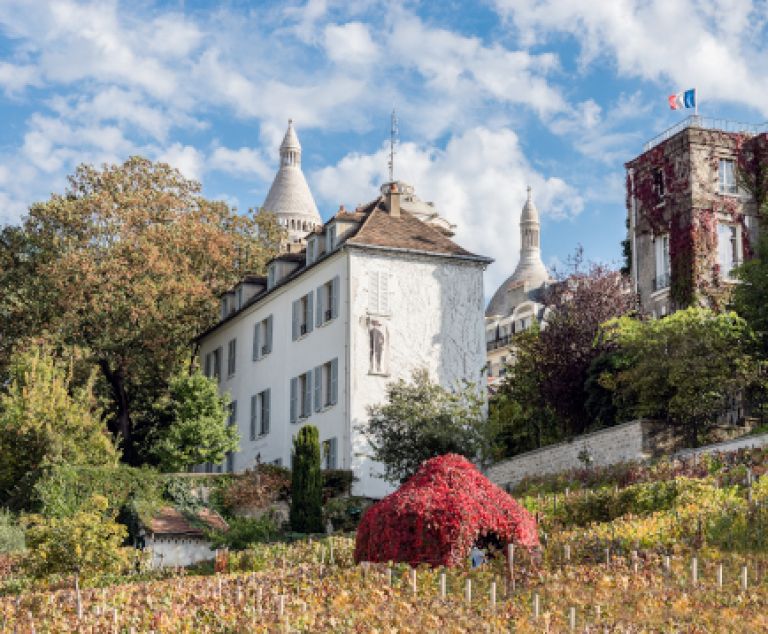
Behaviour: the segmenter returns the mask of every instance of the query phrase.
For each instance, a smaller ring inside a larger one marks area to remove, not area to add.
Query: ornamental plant
[[[291,529],[296,532],[307,533],[321,532],[323,528],[322,519],[322,483],[319,435],[317,427],[309,424],[300,429],[294,440],[293,452],[292,491],[290,514],[290,521]]]
[[[464,561],[473,544],[481,540],[493,540],[502,546],[512,543],[532,551],[540,548],[536,522],[532,515],[501,489],[492,483],[467,459],[454,453],[427,460],[410,479],[396,491],[368,509],[363,516],[356,537],[355,560],[377,562],[398,561],[416,565],[424,563],[434,566],[456,566]]]

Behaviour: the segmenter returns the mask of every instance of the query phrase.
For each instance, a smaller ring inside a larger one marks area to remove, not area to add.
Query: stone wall
[[[585,452],[591,457],[591,466],[604,466],[627,461],[647,459],[656,454],[665,443],[663,438],[662,429],[659,425],[648,421],[639,420],[630,422],[579,437],[572,440],[531,451],[492,465],[486,472],[487,477],[499,486],[514,486],[524,478],[557,473],[586,466],[579,456]]]

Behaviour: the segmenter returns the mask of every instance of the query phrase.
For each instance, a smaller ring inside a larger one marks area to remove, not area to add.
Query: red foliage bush
[[[459,564],[466,559],[472,546],[480,537],[495,536],[502,545],[512,543],[533,550],[540,547],[535,518],[510,496],[480,473],[475,466],[462,456],[449,454],[431,459],[422,464],[417,473],[396,491],[368,509],[362,517],[356,536],[355,560],[376,562],[397,561],[416,565],[422,563],[451,566]]]

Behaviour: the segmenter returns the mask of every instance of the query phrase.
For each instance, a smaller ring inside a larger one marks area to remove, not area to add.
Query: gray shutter
[[[292,310],[292,340],[296,340],[299,335],[299,314],[300,300],[293,301]]]
[[[334,358],[331,363],[330,389],[331,397],[331,405],[335,405],[338,400],[338,358]]]
[[[290,387],[290,423],[296,423],[298,418],[298,377],[291,378]]]
[[[237,400],[232,401],[230,411],[229,425],[236,425],[237,421]]]
[[[328,469],[337,469],[337,438],[336,437],[329,439],[328,454]]]
[[[211,376],[211,353],[207,353],[205,356],[204,373],[206,377],[210,378]]]
[[[261,338],[261,322],[255,324],[254,328],[253,345],[253,361],[259,360],[261,356],[261,352],[260,348],[261,344],[260,340]]]
[[[273,325],[273,319],[272,315],[269,315],[266,320],[265,335],[265,354],[271,353],[272,349]]]
[[[258,426],[257,417],[258,413],[257,404],[257,395],[252,395],[250,401],[250,436],[251,440],[255,440],[258,434]]]
[[[303,417],[307,417],[311,415],[312,391],[312,372],[310,371],[305,374],[304,393],[302,412]]]
[[[314,293],[310,292],[307,296],[307,310],[306,321],[307,333],[312,332],[313,328],[313,319],[314,315],[313,308],[313,297]]]
[[[324,316],[324,300],[323,286],[319,286],[317,289],[317,295],[316,318],[316,322],[318,326],[322,325],[325,321]]]
[[[323,406],[322,397],[322,366],[317,366],[314,370],[314,406],[315,412],[320,412]]]
[[[331,304],[332,318],[338,317],[339,307],[339,294],[340,280],[339,276],[335,276],[332,281],[331,286]]]
[[[261,434],[268,434],[270,429],[270,425],[271,393],[269,388],[262,393],[261,425]]]

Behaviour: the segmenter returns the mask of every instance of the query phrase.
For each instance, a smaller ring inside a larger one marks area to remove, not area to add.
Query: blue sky
[[[272,2],[1,0],[0,17],[0,224],[18,222],[29,204],[65,188],[65,177],[79,163],[120,162],[134,153],[165,160],[202,182],[205,194],[244,209],[261,205],[277,165],[277,149],[289,116],[294,119],[303,147],[304,169],[323,216],[373,198],[386,177],[389,113],[396,106],[401,124],[396,173],[458,226],[456,240],[466,247],[497,259],[486,275],[486,295],[511,272],[517,262],[519,214],[529,182],[542,217],[543,258],[549,266],[561,264],[581,243],[588,258],[618,263],[624,230],[624,163],[641,151],[643,143],[689,114],[668,110],[667,94],[696,86],[702,115],[756,123],[768,120],[768,67],[767,8],[764,0],[658,0],[644,1],[512,0],[417,2],[335,1]]]

